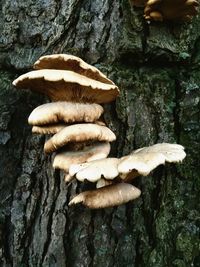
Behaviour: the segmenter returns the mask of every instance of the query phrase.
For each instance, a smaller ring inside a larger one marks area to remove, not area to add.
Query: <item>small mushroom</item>
[[[69,169],[69,173],[72,177],[76,175],[77,180],[82,181],[87,180],[91,182],[96,182],[101,179],[101,177],[105,178],[108,180],[112,180],[118,176],[118,168],[117,168],[119,161],[119,159],[115,158],[107,158],[103,159],[97,160],[91,162],[79,164],[75,164],[71,165]]]
[[[124,204],[139,197],[141,193],[141,191],[137,188],[130,184],[122,183],[118,183],[118,184],[106,186],[95,190],[87,191],[81,193],[75,197],[69,202],[69,206],[81,203],[87,207],[91,209],[95,209],[111,207],[119,205]]]
[[[141,148],[134,151],[129,155],[121,158],[121,159],[118,166],[118,170],[120,174],[120,177],[126,181],[130,181],[131,180],[135,177],[141,175],[146,176],[154,169],[158,166],[167,162],[171,163],[172,162],[180,162],[185,158],[186,154],[184,151],[184,147],[180,145],[176,144],[160,143],[162,144],[158,144],[148,147]]]
[[[64,102],[55,102],[53,103],[47,103],[39,106],[33,110],[28,119],[29,124],[34,125],[41,125],[48,124],[57,123],[61,121],[68,123],[81,122],[93,122],[99,119],[103,112],[103,107],[98,104],[92,103],[91,104]]]
[[[113,84],[100,82],[71,71],[63,70],[44,69],[32,71],[22,75],[13,81],[13,85],[17,87],[22,89],[29,88],[34,91],[47,95],[52,101],[65,101],[93,103],[107,103],[112,101],[116,98],[119,93],[119,90],[117,86]]]
[[[56,155],[53,162],[53,166],[54,168],[63,170],[68,173],[69,169],[69,168],[72,164],[76,164],[85,162],[89,162],[95,160],[105,158],[107,157],[110,151],[110,144],[105,142],[100,142],[87,146],[85,146],[82,150],[78,151],[69,151],[63,152],[56,154]]]
[[[45,134],[55,134],[62,130],[62,129],[66,127],[66,124],[54,124],[56,125],[51,125],[37,126],[33,126],[32,129],[32,133]]]
[[[173,20],[186,21],[191,20],[192,17],[197,14],[198,10],[199,2],[196,0],[148,0],[144,1],[140,0],[130,0],[131,4],[135,5],[136,6],[145,6],[144,12],[144,16],[146,20],[162,21],[165,20]]]
[[[116,138],[115,134],[108,128],[107,127],[95,124],[87,123],[83,123],[85,124],[79,124],[71,125],[66,127],[56,134],[45,143],[44,147],[45,153],[49,153],[53,152],[69,143],[78,142],[96,141],[111,142],[115,140]]]
[[[104,83],[110,84],[114,84],[111,80],[106,77],[103,73],[93,66],[87,63],[80,58],[72,55],[64,54],[55,54],[53,55],[48,55],[40,57],[39,60],[35,62],[34,67],[36,69],[51,69],[68,70],[73,71],[84,76],[97,81]]]

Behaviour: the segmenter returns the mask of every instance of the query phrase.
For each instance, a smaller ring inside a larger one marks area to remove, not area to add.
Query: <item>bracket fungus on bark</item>
[[[118,183],[118,184],[106,186],[95,190],[86,191],[81,193],[73,198],[69,203],[70,206],[73,205],[80,203],[91,209],[97,209],[111,207],[124,204],[139,197],[141,193],[141,191],[137,188],[130,184],[122,183]]]
[[[98,103],[107,103],[114,100],[119,93],[118,87],[102,73],[94,67],[88,64],[81,59],[70,55],[59,54],[41,57],[34,65],[36,70],[23,75],[16,79],[13,83],[17,88],[29,88],[33,90],[49,96],[52,101],[60,101],[60,102],[45,104],[38,107],[29,115],[29,124],[33,125],[32,131],[36,133],[45,134],[55,134],[44,144],[44,149],[46,153],[54,152],[58,149],[63,150],[55,156],[53,163],[53,168],[57,168],[66,171],[65,180],[69,181],[75,177],[82,182],[86,180],[92,182],[96,182],[96,190],[83,192],[70,201],[69,205],[81,203],[90,208],[101,208],[110,207],[123,204],[140,196],[141,191],[132,185],[124,182],[131,182],[134,177],[140,175],[147,175],[157,166],[166,162],[178,162],[183,160],[185,156],[184,148],[180,145],[172,144],[160,144],[135,150],[131,154],[121,158],[107,158],[110,151],[110,143],[116,139],[115,135],[105,124],[101,119],[103,113],[103,109]],[[164,8],[164,0],[153,0],[143,1],[137,0],[137,5],[144,3],[153,8],[155,2]],[[197,6],[195,0],[188,0],[184,2],[186,5]],[[165,0],[166,5],[170,0]]]
[[[136,177],[141,175],[146,176],[154,169],[160,165],[166,162],[172,163],[181,162],[185,158],[186,154],[183,146],[176,144],[162,143],[160,144],[156,144],[151,146],[138,149],[134,151],[129,155],[122,157],[120,161],[118,166],[118,170],[122,179],[126,181],[129,181]]]
[[[51,153],[64,146],[68,144],[69,143],[79,142],[98,141],[111,142],[115,140],[116,138],[115,134],[111,131],[108,127],[90,123],[86,123],[82,124],[77,124],[68,126],[63,129],[56,134],[45,143],[44,147],[44,151],[47,153]]]
[[[62,101],[64,102],[58,102],[48,103],[41,105],[33,110],[30,115],[28,119],[29,124],[34,125],[38,125],[51,124],[61,122],[69,123],[80,122],[94,122],[98,120],[103,113],[103,107],[98,104],[92,103],[91,104],[87,103],[78,103],[66,102]]]
[[[130,0],[131,3],[136,6],[144,6],[144,16],[146,20],[163,21],[163,20],[182,21],[188,21],[192,19],[192,17],[198,13],[198,8],[199,4],[198,0],[148,0],[144,1],[136,0]]]
[[[117,86],[113,84],[100,82],[84,76],[69,70],[41,69],[41,70],[32,71],[22,75],[13,81],[13,85],[19,88],[24,89],[28,88],[32,90],[46,95],[53,101],[70,101],[75,102],[98,103],[107,103],[113,101],[119,95],[119,90]]]
[[[82,182],[86,180],[90,182],[96,182],[97,190],[87,191],[82,193],[74,198],[69,204],[76,204],[81,202],[86,206],[92,208],[98,208],[117,205],[121,204],[126,203],[126,199],[122,202],[118,194],[118,188],[115,192],[115,186],[120,184],[120,180],[124,181],[123,187],[128,182],[129,183],[137,176],[144,176],[148,175],[151,171],[160,165],[166,162],[173,163],[180,162],[184,159],[186,155],[184,151],[184,147],[180,145],[176,144],[161,143],[151,146],[138,149],[134,151],[129,155],[125,156],[120,159],[116,158],[107,158],[86,163],[80,164],[72,164],[69,169],[69,176],[72,177],[74,176],[78,180]],[[112,202],[112,204],[108,197],[110,188],[111,190],[111,195],[114,191],[114,196]],[[99,204],[98,199],[105,198],[105,202],[100,207]],[[110,187],[106,185],[113,183],[117,183]],[[106,187],[105,191],[101,188]],[[106,199],[108,199],[108,203],[107,204]]]
[[[102,178],[100,177],[102,177],[108,180],[112,180],[118,176],[118,168],[119,159],[115,158],[106,158],[104,159],[96,160],[91,162],[79,164],[74,164],[70,166],[69,173],[72,176],[76,176],[77,180],[81,181],[82,183],[85,179],[91,182],[96,182]]]
[[[57,169],[57,168],[63,170],[68,173],[69,172],[69,168],[72,164],[76,164],[85,162],[89,162],[95,160],[102,159],[107,157],[110,151],[110,144],[106,142],[98,142],[91,145],[85,146],[82,150],[76,151],[67,151],[61,152],[57,154],[56,155],[53,162],[53,167]]]

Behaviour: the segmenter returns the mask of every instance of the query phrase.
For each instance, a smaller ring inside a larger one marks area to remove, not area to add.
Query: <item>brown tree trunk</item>
[[[199,243],[199,203],[200,181],[199,173],[200,129],[200,96],[199,92],[200,76],[200,17],[193,18],[192,23],[146,23],[143,18],[143,8],[130,8],[128,0],[83,1],[75,0],[60,0],[33,1],[1,0],[0,5],[0,138],[0,266],[7,267],[39,267],[43,266],[60,267],[116,266],[123,267],[200,267]],[[27,122],[27,118],[32,110],[47,100],[27,90],[18,91],[12,87],[12,80],[32,68],[33,63],[43,54],[68,53],[79,56],[100,69],[106,74],[119,86],[121,93],[116,102],[105,106],[105,119],[110,128],[117,134],[117,140],[112,146],[112,156],[122,156],[134,149],[159,142],[178,142],[186,147],[187,157],[182,164],[160,167],[149,176],[136,179],[134,184],[142,190],[142,196],[135,201],[118,207],[93,211],[82,207],[68,207],[69,199],[79,192],[85,190],[86,186],[74,182],[67,184],[63,181],[64,173],[53,170],[51,157],[45,155],[43,151],[44,137],[31,134],[31,129]]]

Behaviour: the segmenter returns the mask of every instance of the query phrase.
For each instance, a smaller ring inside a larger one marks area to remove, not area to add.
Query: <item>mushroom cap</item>
[[[171,163],[172,162],[180,162],[185,158],[186,154],[184,151],[184,147],[177,144],[161,143],[155,145],[138,149],[134,151],[129,155],[121,158],[121,159],[118,166],[118,170],[121,178],[127,181],[128,180],[132,179],[137,176],[141,175],[145,176],[147,175],[154,169],[158,166],[167,162]]]
[[[147,0],[144,12],[144,16],[146,19],[163,21],[163,19],[168,20],[186,20],[186,21],[191,19],[192,17],[193,16],[197,14],[199,3],[197,0]]]
[[[53,55],[48,55],[40,57],[35,63],[34,66],[35,69],[53,69],[66,70],[70,70],[89,78],[100,82],[110,84],[114,84],[111,80],[107,78],[104,74],[95,67],[87,63],[80,58],[79,57],[67,54],[55,54]]]
[[[108,180],[112,180],[118,176],[118,168],[117,168],[119,161],[119,159],[115,158],[106,158],[104,159],[96,160],[91,162],[79,164],[74,164],[70,166],[69,170],[69,174],[72,176],[76,175],[76,178],[80,181],[88,180],[88,181],[92,182],[96,182],[101,179],[102,176]]]
[[[33,126],[32,129],[32,133],[45,134],[55,134],[59,132],[61,130],[66,127],[66,124],[53,124],[51,125],[37,126]]]
[[[91,209],[95,209],[111,207],[119,205],[124,204],[139,197],[141,193],[141,191],[137,188],[130,184],[122,183],[118,183],[118,184],[106,186],[95,190],[87,191],[81,193],[75,197],[69,202],[69,206],[72,205],[80,203]]]
[[[110,144],[105,142],[98,142],[88,146],[85,146],[83,150],[79,151],[69,151],[63,152],[56,154],[56,155],[53,162],[53,166],[54,168],[63,170],[66,172],[68,172],[71,165],[85,162],[89,162],[95,160],[105,158],[107,157],[110,151]]]
[[[45,143],[44,148],[45,152],[48,153],[54,152],[56,150],[68,144],[68,143],[77,142],[98,141],[111,142],[115,140],[116,138],[115,134],[111,131],[108,127],[90,123],[86,123],[82,124],[78,124],[72,125],[66,127],[56,134]]]
[[[65,102],[56,102],[52,103],[47,103],[40,106],[34,109],[30,115],[28,119],[29,124],[34,125],[42,125],[47,124],[56,123],[60,121],[63,121],[67,123],[82,122],[93,122],[99,119],[103,112],[103,107],[98,104],[81,103]]]
[[[79,74],[72,71],[47,69],[38,70],[32,71],[22,75],[13,81],[13,85],[20,88],[24,89],[29,88],[34,91],[47,95],[52,101],[65,101],[103,103],[107,103],[112,101],[116,98],[119,93],[119,90],[117,86],[113,84],[103,83],[89,78]]]

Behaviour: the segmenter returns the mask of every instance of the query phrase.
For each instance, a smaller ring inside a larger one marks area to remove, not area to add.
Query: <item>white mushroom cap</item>
[[[93,122],[99,119],[103,112],[103,107],[98,104],[90,103],[90,104],[67,102],[53,102],[55,103],[50,103],[44,104],[34,109],[30,115],[28,119],[29,124],[34,125],[40,125],[56,123],[62,121],[67,123],[82,122]]]
[[[66,127],[56,134],[45,143],[44,148],[45,152],[48,153],[54,152],[56,150],[66,145],[71,142],[79,142],[96,141],[111,142],[115,140],[116,138],[115,134],[108,128],[107,127],[95,124],[87,123],[83,123],[85,124],[79,124],[71,125]]]
[[[32,129],[32,133],[45,134],[55,134],[62,130],[62,129],[66,127],[66,124],[54,124],[56,125],[51,125],[37,126],[33,126]]]
[[[128,175],[129,179],[132,176],[127,174],[133,174],[133,178],[139,175],[143,175],[144,176],[148,175],[151,171],[161,164],[165,164],[165,162],[180,162],[185,158],[186,154],[184,151],[184,147],[180,145],[176,144],[160,143],[162,144],[158,144],[148,147],[141,148],[134,151],[129,155],[121,158],[121,159],[118,166],[118,170],[120,174],[121,178],[126,180]]]
[[[53,162],[53,167],[57,169],[57,168],[66,171],[64,172],[68,172],[71,165],[85,162],[89,162],[95,160],[105,158],[107,157],[110,151],[110,144],[105,142],[98,142],[88,146],[85,146],[83,150],[77,151],[69,151],[63,152],[56,154],[56,155]]]
[[[87,180],[91,182],[96,182],[102,178],[100,177],[103,177],[109,180],[112,180],[118,176],[118,170],[117,166],[119,162],[119,159],[115,158],[107,158],[103,159],[97,160],[91,162],[79,164],[74,164],[70,166],[69,170],[69,174],[72,176],[76,175],[77,180],[82,181]]]
[[[72,71],[47,69],[38,70],[32,71],[22,75],[13,81],[13,85],[19,88],[25,89],[28,88],[32,90],[46,95],[53,101],[65,101],[84,102],[107,103],[112,101],[116,98],[119,93],[119,90],[116,85],[112,84],[104,83],[94,80],[79,74]]]
[[[52,55],[48,55],[40,57],[35,63],[34,66],[35,69],[53,69],[66,70],[70,70],[89,78],[98,81],[105,83],[112,84],[114,84],[111,80],[107,78],[104,74],[95,67],[87,63],[80,58],[76,56],[65,54],[56,54]]]
[[[70,201],[69,205],[74,205],[80,203],[81,203],[87,207],[93,209],[97,209],[102,208],[111,207],[119,205],[124,204],[139,197],[141,193],[141,191],[137,188],[130,184],[122,183],[118,183],[118,184],[106,186],[95,190],[87,191],[81,193],[75,197]]]

